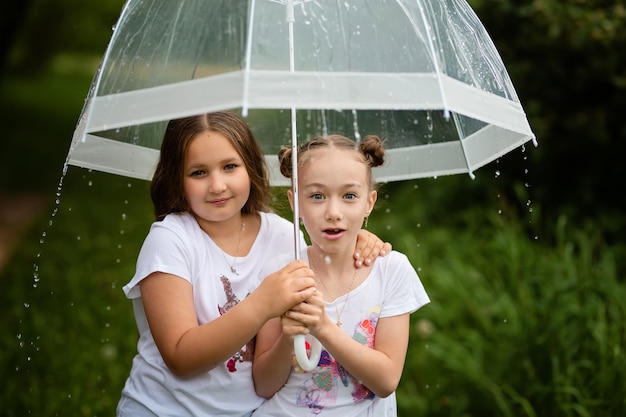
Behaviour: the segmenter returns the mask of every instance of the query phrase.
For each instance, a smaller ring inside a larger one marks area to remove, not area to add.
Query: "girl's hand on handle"
[[[301,260],[297,260],[290,263],[278,271],[269,275],[263,280],[259,286],[249,297],[253,297],[258,307],[259,314],[263,314],[268,319],[281,316],[287,310],[309,298],[315,293],[315,283],[313,271],[308,267],[307,263]]]
[[[392,251],[392,245],[388,242],[384,242],[374,234],[362,228],[357,235],[357,241],[354,254],[355,263],[355,267],[359,268],[363,265],[371,265],[374,259],[380,256],[384,256]]]
[[[282,329],[284,334],[291,336],[299,334],[317,333],[323,326],[334,323],[326,316],[324,306],[323,295],[320,291],[316,291],[309,299],[295,306],[286,312],[281,318]]]

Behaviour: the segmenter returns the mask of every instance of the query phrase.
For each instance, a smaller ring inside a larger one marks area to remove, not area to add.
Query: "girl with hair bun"
[[[377,195],[372,169],[383,164],[385,157],[383,142],[376,136],[368,136],[359,144],[339,134],[313,138],[297,149],[298,167],[299,211],[312,245],[302,249],[301,259],[307,261],[314,274],[316,292],[309,298],[290,309],[280,317],[268,321],[257,335],[253,373],[256,393],[269,399],[252,415],[256,417],[277,416],[397,416],[395,393],[402,373],[409,339],[409,315],[430,301],[414,269],[405,255],[394,251],[359,270],[353,266],[351,252],[359,231],[374,207]],[[316,337],[322,345],[322,354],[316,369],[306,372],[301,369],[293,357],[293,337],[299,334]],[[279,153],[281,173],[292,180],[292,150],[284,147]],[[266,271],[276,270],[289,261],[288,256],[268,261]],[[289,190],[289,199],[293,208],[293,195]]]

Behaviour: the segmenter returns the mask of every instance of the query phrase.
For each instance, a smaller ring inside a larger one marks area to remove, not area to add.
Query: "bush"
[[[625,347],[626,289],[618,277],[612,250],[604,247],[595,235],[570,229],[564,219],[557,226],[557,246],[552,248],[527,238],[518,225],[504,222],[498,215],[490,215],[491,228],[473,221],[461,232],[450,229],[434,231],[432,238],[426,234],[419,248],[410,245],[412,238],[404,236],[410,258],[423,268],[422,278],[432,298],[432,304],[414,314],[410,348],[398,396],[401,415],[458,416],[488,415],[509,416],[622,416],[626,407],[623,389],[626,374]]]

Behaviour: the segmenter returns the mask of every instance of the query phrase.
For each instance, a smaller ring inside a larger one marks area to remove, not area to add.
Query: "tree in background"
[[[96,2],[87,2],[79,0],[21,0],[3,2],[1,7],[2,37],[0,41],[0,72],[8,71],[36,74],[47,69],[51,59],[60,52],[67,52],[89,54],[103,54],[112,32],[112,28],[123,7],[124,0],[100,0]]]
[[[541,203],[546,218],[553,219],[563,212],[575,221],[587,218],[597,222],[597,226],[606,230],[608,239],[622,239],[626,232],[623,214],[626,209],[626,165],[623,161],[626,150],[626,123],[623,110],[626,106],[626,59],[623,52],[626,48],[626,7],[623,1],[592,0],[571,2],[559,0],[472,0],[472,4],[491,35],[506,64],[539,142],[539,148],[529,154],[533,160],[531,173],[534,199]]]

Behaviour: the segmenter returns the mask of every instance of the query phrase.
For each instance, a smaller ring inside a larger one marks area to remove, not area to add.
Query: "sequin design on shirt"
[[[254,356],[255,342],[255,338],[253,338],[244,346],[238,351],[226,362],[226,366],[229,372],[237,372],[236,364],[243,362],[251,362]],[[239,303],[240,301],[234,292],[231,284],[227,276],[221,275],[220,278],[226,295],[227,301],[223,306],[218,306],[219,314],[223,315]]]
[[[309,372],[310,376],[299,390],[296,400],[297,405],[307,406],[314,415],[320,414],[325,407],[336,405],[338,392],[340,385],[346,388],[352,387],[351,397],[354,404],[367,400],[372,400],[375,396],[371,391],[357,380],[324,349],[322,352],[319,364],[313,371]],[[381,308],[376,308],[369,311],[369,316],[358,323],[353,334],[353,339],[370,348],[374,347],[376,325]],[[305,372],[297,367],[295,372]]]

